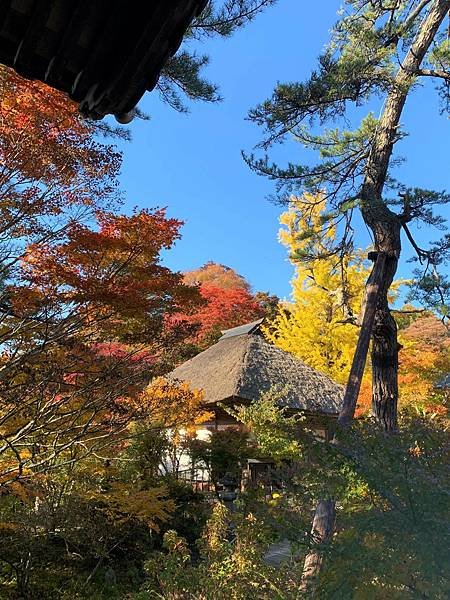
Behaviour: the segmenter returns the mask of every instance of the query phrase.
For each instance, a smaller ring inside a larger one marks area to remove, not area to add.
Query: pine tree
[[[358,210],[373,236],[376,269],[369,282],[370,290],[366,326],[361,332],[361,349],[357,356],[359,369],[353,378],[353,389],[344,402],[346,410],[341,422],[347,424],[353,416],[362,367],[368,347],[368,337],[372,334],[373,407],[380,424],[387,432],[397,429],[398,357],[397,328],[388,306],[388,290],[394,278],[401,250],[401,234],[402,230],[426,268],[421,296],[432,300],[435,308],[445,317],[449,312],[447,298],[450,287],[438,270],[449,251],[450,237],[445,235],[426,251],[418,246],[408,226],[411,221],[420,221],[429,226],[442,226],[442,217],[433,213],[434,206],[448,202],[449,195],[429,190],[409,189],[392,178],[392,167],[399,162],[393,153],[396,143],[405,136],[400,124],[405,102],[418,83],[433,80],[440,85],[443,112],[450,107],[450,46],[444,21],[450,9],[450,0],[421,0],[382,2],[370,0],[346,0],[346,6],[332,31],[330,43],[319,60],[319,66],[305,83],[278,84],[271,98],[250,112],[250,118],[265,129],[266,135],[260,146],[265,151],[291,134],[307,148],[320,153],[317,165],[291,163],[285,168],[270,163],[267,155],[259,159],[252,156],[244,156],[254,170],[276,181],[279,194],[285,199],[292,193],[324,191],[330,218],[341,219],[341,237],[336,242],[335,251],[338,256],[351,244],[353,216]],[[349,110],[376,99],[380,100],[380,116],[367,115],[356,130],[348,130]],[[397,190],[398,200],[388,197],[388,189]],[[324,217],[324,234],[328,228]]]
[[[263,10],[277,1],[275,0],[215,0],[207,3],[205,8],[199,16],[195,18],[185,35],[185,41],[180,51],[168,60],[163,69],[156,88],[159,92],[162,100],[179,112],[187,112],[185,99],[212,102],[216,102],[221,99],[217,85],[209,81],[204,77],[202,72],[209,62],[209,56],[205,54],[199,55],[192,49],[192,43],[204,41],[213,37],[227,38],[234,34],[237,30],[249,23]]]

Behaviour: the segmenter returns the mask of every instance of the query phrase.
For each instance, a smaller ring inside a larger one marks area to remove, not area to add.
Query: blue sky
[[[178,114],[160,102],[157,94],[146,94],[139,106],[152,117],[150,122],[135,121],[131,124],[132,142],[123,144],[124,159],[121,180],[128,208],[166,206],[169,215],[184,220],[183,237],[165,257],[165,263],[176,271],[194,269],[211,260],[231,266],[248,279],[254,290],[265,290],[288,298],[293,269],[287,260],[286,251],[277,241],[278,218],[282,209],[267,201],[266,196],[273,191],[273,183],[251,172],[241,158],[240,149],[250,151],[262,135],[255,125],[246,120],[247,111],[270,95],[277,81],[293,81],[305,79],[315,65],[315,60],[326,42],[340,3],[334,0],[311,3],[297,0],[280,0],[277,4],[228,40],[210,40],[198,50],[210,54],[211,62],[207,70],[208,78],[219,84],[223,102],[217,104],[191,103],[189,115]],[[403,183],[437,189],[448,188],[448,157],[449,119],[439,114],[437,97],[431,84],[427,89],[417,89],[409,100],[402,121],[411,135],[401,142],[400,153],[408,159],[399,172]],[[301,146],[291,143],[277,151],[277,159],[304,160]],[[410,268],[405,260],[410,253],[405,243],[405,254],[399,272],[399,276],[407,276]],[[362,247],[370,242],[363,226],[356,237]],[[420,231],[419,239],[430,240],[430,231]],[[378,112],[379,106],[372,106]]]

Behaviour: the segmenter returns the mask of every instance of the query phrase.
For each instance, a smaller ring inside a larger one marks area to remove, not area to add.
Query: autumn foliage
[[[136,335],[141,343],[155,333],[154,326],[155,316],[163,313],[187,308],[197,297],[196,291],[183,284],[182,275],[173,272],[159,264],[159,254],[162,249],[169,249],[179,236],[180,221],[166,218],[164,210],[150,211],[143,210],[128,216],[96,211],[97,228],[93,229],[77,222],[70,222],[66,229],[64,239],[59,243],[29,246],[21,264],[21,274],[28,287],[15,290],[15,306],[31,291],[68,306],[77,306],[78,311],[83,310],[90,320],[95,319],[100,329],[107,328],[110,337],[114,337],[114,330],[126,322],[126,329],[116,333],[129,339]]]
[[[63,240],[58,243],[28,246],[15,276],[14,283],[5,286],[4,296],[11,297],[11,309],[4,315],[5,335],[4,371],[11,374],[2,384],[3,407],[11,411],[11,417],[4,422],[4,436],[9,444],[4,449],[6,454],[13,441],[26,447],[29,442],[36,449],[36,426],[39,432],[39,451],[30,451],[26,458],[13,457],[12,465],[5,470],[9,480],[15,475],[20,477],[35,464],[51,461],[70,448],[75,440],[87,439],[82,454],[104,447],[116,440],[117,433],[123,432],[134,415],[132,399],[153,376],[163,370],[165,323],[164,316],[196,302],[197,291],[184,285],[180,276],[159,265],[159,249],[171,245],[178,234],[179,222],[166,219],[162,211],[142,212],[128,217],[102,213],[98,216],[99,226],[95,231],[82,224],[68,223]]]
[[[216,342],[220,337],[221,331],[254,321],[265,316],[278,299],[265,293],[252,294],[249,283],[240,275],[230,268],[213,262],[209,262],[199,269],[184,274],[184,284],[197,286],[202,300],[201,304],[189,314],[179,313],[167,321],[171,325],[182,325],[190,327],[192,332],[191,339],[194,346],[200,350]]]
[[[441,378],[448,373],[450,362],[450,337],[448,329],[441,321],[431,314],[425,314],[424,316],[420,316],[405,329],[400,332],[400,337],[403,347],[400,354],[399,376],[400,398],[401,404],[417,406],[431,413],[446,414],[445,399],[444,391],[437,387]]]
[[[120,445],[137,415],[150,420],[154,405],[138,402],[150,380],[173,367],[187,334],[183,326],[167,327],[167,316],[182,311],[188,315],[201,299],[196,288],[184,284],[182,274],[172,272],[160,263],[160,253],[176,243],[182,223],[166,216],[164,210],[139,210],[128,216],[118,212],[117,176],[122,158],[113,147],[97,140],[94,127],[80,118],[75,107],[62,95],[41,84],[24,80],[6,69],[0,71],[1,102],[0,149],[2,164],[0,174],[0,211],[2,218],[0,273],[0,339],[1,343],[0,408],[1,413],[0,482],[2,493],[9,493],[20,485],[34,485],[45,474],[99,453],[105,457]]]
[[[326,220],[324,197],[292,198],[289,210],[282,215],[280,236],[295,267],[291,301],[280,305],[276,296],[252,292],[250,284],[231,268],[211,262],[184,275],[164,267],[160,256],[179,240],[182,222],[160,209],[137,210],[123,215],[118,184],[121,156],[113,145],[99,140],[95,125],[81,119],[74,105],[59,93],[0,68],[0,514],[0,594],[8,598],[57,598],[118,597],[116,569],[136,591],[142,585],[142,597],[169,589],[180,599],[188,589],[213,597],[221,587],[225,598],[241,596],[243,573],[249,598],[269,584],[269,594],[285,585],[297,588],[298,579],[278,568],[279,588],[270,582],[274,575],[262,558],[269,544],[285,536],[282,528],[307,532],[314,497],[326,491],[350,506],[358,500],[362,509],[355,527],[344,523],[342,539],[356,529],[371,502],[377,515],[386,513],[390,500],[382,490],[396,491],[383,453],[372,452],[380,442],[366,434],[368,463],[358,467],[361,445],[348,457],[332,454],[340,450],[314,438],[288,439],[301,420],[285,415],[274,403],[264,401],[243,409],[253,418],[242,421],[251,432],[217,431],[207,440],[195,440],[196,428],[213,416],[205,410],[203,392],[166,376],[173,367],[218,340],[222,331],[267,316],[266,334],[270,341],[345,384],[357,336],[361,296],[368,270],[361,251],[332,255],[337,228],[331,225],[325,238],[316,235]],[[391,454],[413,469],[415,461],[428,478],[426,445],[445,410],[445,396],[435,384],[448,368],[450,347],[448,331],[429,313],[412,319],[401,332],[400,381],[401,402],[433,421],[417,439],[411,430],[399,451],[392,440]],[[233,517],[218,503],[208,530],[201,534],[211,503],[181,482],[182,460],[190,452],[192,473],[199,464],[208,470],[218,492],[222,475],[239,475],[246,459],[263,455],[289,471],[276,495],[267,500],[265,490],[253,490]],[[377,488],[373,474],[363,470],[379,457],[389,478]],[[366,415],[370,409],[370,381],[364,379],[356,415]],[[380,543],[369,535],[363,544],[374,549]],[[375,557],[392,557],[391,548],[374,552]],[[440,434],[435,444],[434,459],[442,454]],[[230,516],[237,539],[230,544]],[[330,460],[340,467],[330,477]],[[425,478],[424,498],[428,500],[429,480]],[[409,486],[408,501],[396,504],[412,507]],[[391,539],[391,526],[387,520],[387,539]],[[302,520],[290,521],[297,510]],[[222,515],[213,529],[215,513]],[[145,580],[150,569],[154,582]],[[311,540],[304,534],[304,549]]]
[[[8,234],[9,239],[23,240],[24,236],[36,243],[47,241],[62,228],[61,218],[86,218],[95,208],[113,203],[117,200],[117,176],[121,161],[120,156],[111,145],[99,143],[95,140],[93,127],[79,118],[76,107],[61,94],[48,89],[45,85],[25,80],[3,67],[0,73],[0,163],[0,188],[4,194],[7,190],[7,199],[3,194],[0,209],[2,219],[1,236]]]
[[[206,304],[187,319],[192,322],[200,324],[197,335],[199,339],[204,340],[219,335],[221,330],[227,329],[253,321],[265,315],[262,308],[248,291],[242,288],[221,288],[205,284],[200,287],[200,293]]]
[[[242,289],[250,292],[250,286],[243,276],[239,275],[235,270],[229,267],[210,261],[198,269],[189,271],[184,274],[184,280],[186,284],[191,285],[209,286],[221,289]]]
[[[283,227],[280,231],[280,240],[287,247],[295,272],[292,282],[292,301],[284,303],[265,331],[269,340],[279,347],[292,353],[312,367],[327,374],[337,382],[346,383],[358,334],[357,321],[365,282],[370,271],[364,260],[362,250],[340,258],[331,252],[335,237],[335,227],[330,226],[326,237],[322,239],[317,234],[321,229],[325,203],[323,198],[317,197],[315,203],[311,202],[312,196],[305,199],[292,197],[289,210],[281,215],[280,222]]]
[[[158,379],[184,358],[184,348],[193,329],[186,323],[170,323],[170,317],[181,312],[188,317],[203,301],[197,288],[186,284],[181,273],[173,272],[161,264],[161,251],[170,249],[180,236],[181,221],[168,217],[163,209],[136,210],[131,214],[121,214],[117,177],[122,158],[113,146],[97,139],[95,126],[81,119],[74,105],[62,95],[37,82],[25,81],[7,69],[0,69],[0,440],[0,540],[9,553],[0,556],[1,586],[11,576],[21,597],[30,597],[30,572],[38,579],[40,597],[48,597],[45,580],[35,574],[41,555],[52,555],[52,538],[65,545],[69,559],[74,551],[87,557],[87,582],[94,574],[88,560],[103,561],[120,544],[138,545],[140,540],[147,540],[178,512],[175,496],[159,479],[144,477],[135,466],[134,451],[143,437],[160,437],[168,428],[189,427],[205,418],[201,393]]]

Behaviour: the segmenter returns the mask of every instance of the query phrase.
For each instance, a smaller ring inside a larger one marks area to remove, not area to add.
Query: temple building
[[[213,419],[201,425],[197,435],[205,439],[210,432],[231,427],[238,428],[243,426],[224,410],[225,406],[245,405],[258,400],[264,392],[271,390],[279,390],[279,405],[285,408],[287,414],[301,413],[304,417],[304,426],[313,431],[319,436],[325,438],[338,415],[344,392],[344,388],[325,375],[313,369],[289,353],[270,344],[261,333],[262,320],[224,331],[218,342],[178,367],[169,374],[169,379],[188,382],[193,389],[203,389],[205,396],[205,408],[214,415]],[[264,461],[254,461],[249,466],[254,475],[264,465]]]

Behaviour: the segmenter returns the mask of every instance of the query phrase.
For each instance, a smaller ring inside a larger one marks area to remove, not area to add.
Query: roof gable
[[[260,327],[264,320],[264,317],[258,320],[251,323],[246,324],[226,330],[222,330],[222,335],[219,341],[227,338],[236,336],[241,335],[246,335],[255,334],[260,332]]]

